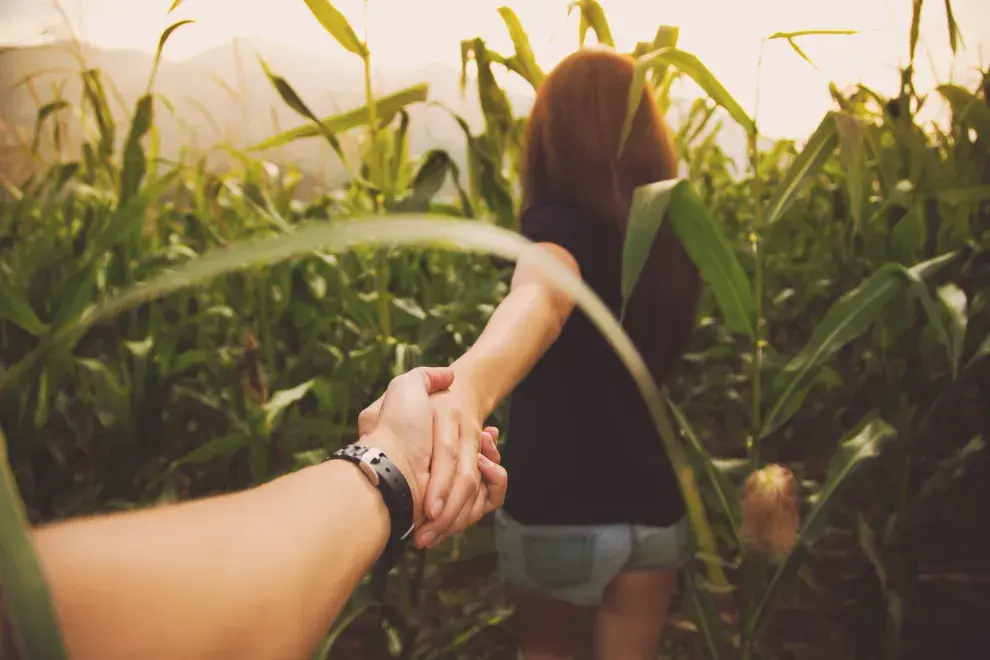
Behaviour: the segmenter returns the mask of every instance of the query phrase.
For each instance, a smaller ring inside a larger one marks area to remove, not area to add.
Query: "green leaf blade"
[[[736,252],[707,209],[688,182],[682,181],[674,190],[666,211],[668,221],[714,295],[729,329],[754,339],[756,335],[756,306],[750,281],[739,261]]]
[[[831,111],[826,116],[807,142],[804,148],[789,167],[767,205],[764,221],[767,226],[774,224],[783,216],[799,194],[820,171],[838,144],[838,128]]]
[[[507,6],[502,6],[498,11],[508,30],[515,49],[515,58],[519,64],[518,72],[535,89],[539,87],[545,77],[544,73],[537,63],[530,42],[529,38],[515,12]]]
[[[620,139],[619,154],[623,150],[642,96],[647,72],[660,66],[671,66],[690,77],[711,99],[724,108],[735,121],[751,136],[756,134],[756,127],[755,123],[708,68],[694,55],[673,47],[665,47],[638,58],[629,93],[627,110]]]
[[[4,611],[13,627],[14,646],[20,657],[62,660],[68,657],[45,575],[32,547],[29,522],[7,456],[6,438],[0,429],[0,551],[0,578],[3,584]]]
[[[281,147],[296,141],[324,135],[324,130],[332,134],[342,133],[368,124],[368,110],[366,105],[361,107],[319,120],[318,125],[309,124],[280,133],[248,148],[248,151],[261,151]],[[425,82],[376,99],[376,113],[382,122],[388,121],[408,105],[428,101],[429,87]]]
[[[311,12],[330,35],[346,50],[357,55],[363,59],[367,59],[370,55],[368,48],[357,36],[350,24],[341,12],[334,7],[328,0],[304,0]]]

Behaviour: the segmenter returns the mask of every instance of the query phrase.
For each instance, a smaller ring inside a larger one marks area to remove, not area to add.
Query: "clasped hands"
[[[467,389],[454,387],[454,370],[448,367],[423,367],[415,369],[392,380],[384,395],[360,413],[358,420],[359,442],[380,448],[403,471],[413,495],[416,530],[413,540],[417,548],[432,547],[472,526],[484,515],[500,507],[504,501],[508,478],[496,446],[498,430],[493,427],[481,428],[481,412]]]

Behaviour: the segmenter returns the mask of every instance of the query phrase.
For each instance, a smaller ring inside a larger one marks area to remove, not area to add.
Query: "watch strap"
[[[414,529],[413,503],[411,490],[405,477],[397,466],[380,449],[360,444],[351,444],[342,448],[327,458],[327,460],[345,460],[357,464],[371,482],[380,492],[388,510],[390,522],[390,534],[385,548],[375,567],[376,572],[387,573],[402,556],[407,541]]]

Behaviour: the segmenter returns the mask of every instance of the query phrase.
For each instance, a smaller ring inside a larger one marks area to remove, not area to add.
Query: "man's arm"
[[[389,534],[389,517],[381,495],[355,465],[335,460],[304,469],[248,491],[185,504],[70,522],[40,529],[34,535],[35,548],[52,589],[54,604],[72,658],[303,658],[326,633],[348,597],[383,550]]]
[[[33,531],[33,543],[48,582],[70,656],[76,660],[101,659],[283,659],[308,657],[363,576],[381,555],[390,534],[390,519],[382,496],[355,464],[337,460],[309,467],[247,491],[183,504],[60,523]],[[412,492],[416,521],[423,520],[422,505],[432,453],[430,394],[451,386],[453,370],[420,368],[393,380],[383,402],[378,427],[360,442],[383,450],[406,478]],[[507,475],[490,457],[475,458],[497,507],[504,499]]]

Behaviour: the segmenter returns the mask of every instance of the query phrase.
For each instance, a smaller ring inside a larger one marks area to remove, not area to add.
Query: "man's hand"
[[[392,380],[384,396],[360,414],[359,423],[361,442],[381,448],[402,470],[410,485],[415,505],[415,520],[418,527],[424,519],[424,501],[432,504],[426,510],[432,520],[416,533],[415,544],[419,547],[434,545],[447,536],[458,533],[477,522],[482,516],[502,505],[507,485],[507,473],[498,463],[500,459],[495,443],[498,431],[494,428],[476,429],[471,424],[467,402],[450,389],[454,379],[452,368],[418,368]]]

